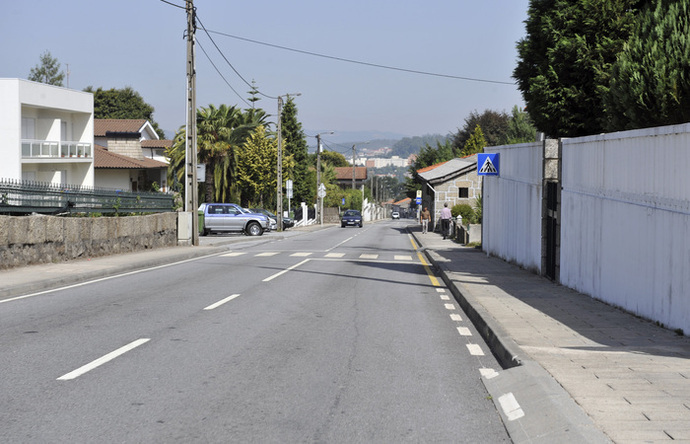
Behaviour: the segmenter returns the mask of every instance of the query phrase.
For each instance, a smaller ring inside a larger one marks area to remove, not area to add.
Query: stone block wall
[[[166,213],[142,216],[83,218],[70,218],[40,215],[24,216],[0,216],[0,269],[5,269],[34,264],[59,262],[82,258],[102,256],[177,245],[177,213]]]

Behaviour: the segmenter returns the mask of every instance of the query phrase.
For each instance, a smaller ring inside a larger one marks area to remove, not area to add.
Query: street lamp
[[[289,96],[300,96],[302,93],[297,93],[293,94],[288,94],[277,97],[278,106],[277,123],[278,142],[277,145],[277,219],[277,231],[283,231],[283,205],[282,162],[282,115],[283,97],[287,97],[289,101]]]
[[[318,217],[321,225],[323,225],[323,199],[322,194],[326,191],[321,189],[322,187],[320,169],[321,171],[320,162],[321,144],[321,140],[320,136],[324,134],[333,134],[335,131],[326,131],[328,132],[323,132],[316,135],[317,141],[317,179],[316,183],[317,187],[317,204]]]

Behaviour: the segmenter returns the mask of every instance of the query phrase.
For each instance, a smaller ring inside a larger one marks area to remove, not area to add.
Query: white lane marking
[[[329,253],[325,255],[325,257],[330,258],[341,258],[345,256],[345,253]]]
[[[148,338],[142,338],[131,342],[131,343],[101,357],[77,369],[56,379],[59,380],[69,380],[74,379],[89,371],[94,369],[127,352],[151,340]]]
[[[519,404],[514,396],[512,392],[499,396],[499,402],[508,420],[511,421],[521,418],[525,415]]]
[[[254,256],[258,257],[271,257],[279,254],[279,252],[262,252],[264,253],[259,253]]]
[[[376,259],[380,256],[377,254],[362,254],[358,257],[361,259]]]
[[[394,255],[394,260],[407,261],[413,261],[412,256],[408,255]]]
[[[312,255],[312,253],[310,252],[297,252],[290,255],[292,257],[306,257]]]
[[[332,247],[324,251],[329,252],[332,250],[336,248],[353,239],[355,237],[353,236],[346,239]]]
[[[484,353],[479,345],[475,344],[468,344],[466,345],[471,355],[476,356],[484,356]]]
[[[486,378],[487,379],[491,379],[495,377],[499,376],[499,373],[494,370],[495,369],[487,368],[480,368],[479,370],[482,377]]]
[[[230,296],[219,301],[204,308],[204,310],[212,310],[240,296],[239,294],[234,294]]]
[[[306,259],[298,263],[267,278],[263,279],[263,282],[267,282],[273,280],[273,279],[278,277],[310,261],[310,259]]]
[[[445,293],[445,289],[443,288],[438,288],[435,290],[439,293]]]
[[[454,304],[444,304],[445,308],[449,310],[455,310],[455,308]]]
[[[472,334],[469,328],[465,327],[457,327],[458,333],[462,336],[472,336]]]
[[[461,315],[457,314],[450,314],[451,319],[458,322],[462,321],[462,319]]]
[[[231,253],[222,254],[221,257],[235,257],[244,255],[247,252],[229,252]]]
[[[447,295],[444,294],[440,296],[441,300],[445,300],[446,301],[450,300],[450,297]]]

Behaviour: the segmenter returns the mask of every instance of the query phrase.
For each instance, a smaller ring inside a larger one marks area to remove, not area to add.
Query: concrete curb
[[[606,435],[596,427],[593,421],[575,402],[566,390],[538,363],[526,357],[527,355],[504,330],[500,323],[480,304],[475,301],[471,293],[461,283],[452,279],[451,271],[433,249],[422,247],[424,252],[432,266],[444,282],[455,299],[482,336],[503,369],[492,377],[482,378],[482,382],[491,396],[509,434],[514,443],[574,444],[587,443],[613,443]],[[419,246],[423,244],[413,231],[408,230]]]

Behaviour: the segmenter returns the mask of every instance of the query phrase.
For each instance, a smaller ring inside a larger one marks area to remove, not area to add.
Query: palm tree
[[[240,196],[235,183],[237,161],[236,150],[240,149],[255,128],[264,123],[268,115],[262,109],[250,109],[243,112],[238,107],[223,105],[217,107],[211,105],[207,108],[200,108],[197,112],[197,140],[198,162],[206,165],[204,192],[206,202],[227,202],[233,200],[238,201]],[[185,144],[186,132],[183,128],[178,131],[172,147],[168,153],[170,159],[169,178],[176,178],[184,183]]]

